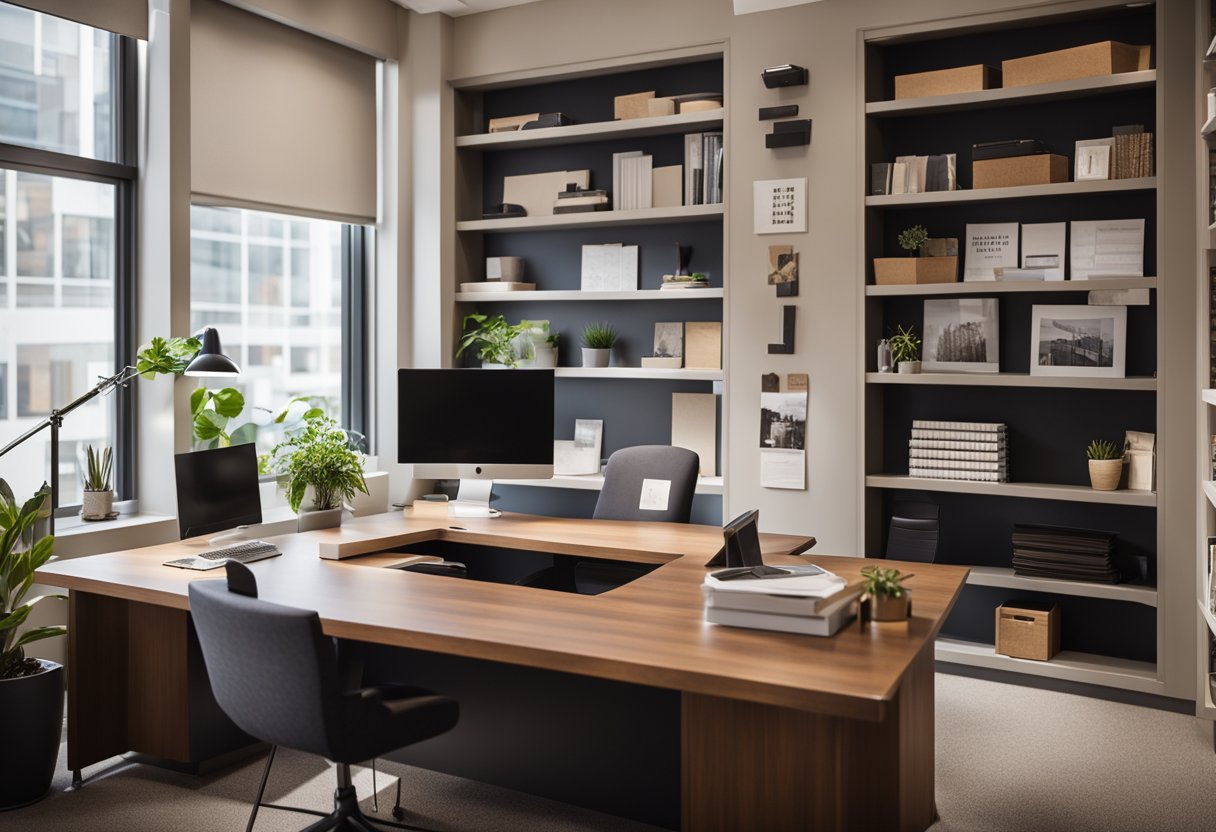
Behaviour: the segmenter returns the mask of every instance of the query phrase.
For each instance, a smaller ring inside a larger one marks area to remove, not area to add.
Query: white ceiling
[[[439,12],[455,17],[538,1],[539,0],[393,0],[399,5],[419,13],[426,13]]]

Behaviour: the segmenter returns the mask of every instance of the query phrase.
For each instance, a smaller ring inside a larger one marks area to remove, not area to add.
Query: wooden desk
[[[721,531],[712,527],[508,516],[496,519],[413,519],[394,514],[356,519],[339,529],[273,538],[285,556],[253,564],[263,599],[318,610],[326,633],[344,639],[415,649],[679,691],[681,699],[682,828],[691,830],[924,829],[933,822],[933,640],[961,589],[966,568],[913,564],[914,617],[906,623],[850,627],[830,639],[713,626],[704,622],[700,589],[706,562],[721,545]],[[200,682],[186,668],[191,645],[187,589],[189,581],[218,576],[163,567],[161,562],[206,547],[198,540],[52,563],[38,572],[39,582],[70,588],[69,767],[75,770],[130,749],[182,761],[195,759],[206,738],[191,730]],[[601,596],[588,596],[373,568],[395,558],[373,553],[431,540],[663,564],[647,575]],[[762,547],[769,563],[797,562],[809,539],[763,534]],[[807,559],[850,579],[857,577],[863,560],[811,555]],[[370,553],[342,561],[319,559],[320,550]]]

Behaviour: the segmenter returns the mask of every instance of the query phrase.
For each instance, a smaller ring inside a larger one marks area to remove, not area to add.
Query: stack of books
[[[871,195],[879,195],[958,190],[956,154],[937,154],[925,156],[898,156],[894,163],[885,162],[871,164]]]
[[[553,214],[562,214],[609,210],[611,207],[607,191],[600,189],[584,189],[573,187],[559,193],[555,201]]]
[[[711,574],[706,576],[702,589],[705,599],[705,617],[708,622],[722,625],[810,635],[831,636],[854,618],[863,586],[861,580],[850,585],[842,578],[814,567],[789,567],[796,572],[791,577],[719,581]],[[804,574],[812,570],[817,574]]]
[[[1111,179],[1150,177],[1154,175],[1154,146],[1153,133],[1144,131],[1139,125],[1115,129]]]
[[[724,155],[723,136],[721,132],[685,134],[684,173],[684,205],[716,204],[723,202],[723,159]]]
[[[647,209],[653,207],[653,157],[638,151],[613,153],[613,197],[615,210],[628,210]]]
[[[1007,452],[1007,429],[1006,424],[915,420],[913,425],[909,448],[909,473],[912,477],[1004,483],[1008,481]]]
[[[707,278],[703,277],[699,277],[695,278],[688,275],[663,275],[660,289],[663,291],[676,291],[691,290],[709,288],[710,286]]]
[[[1106,583],[1119,583],[1123,577],[1115,561],[1116,533],[1110,532],[1048,526],[1019,524],[1014,526],[1012,537],[1014,574],[1019,576],[1087,581]]]

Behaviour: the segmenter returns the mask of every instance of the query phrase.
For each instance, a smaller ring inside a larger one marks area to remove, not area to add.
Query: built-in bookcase
[[[559,170],[591,170],[591,187],[611,190],[613,153],[638,150],[653,156],[654,167],[683,164],[685,134],[724,130],[725,110],[614,121],[614,97],[653,89],[661,96],[724,91],[724,48],[708,46],[646,61],[584,68],[564,66],[559,73],[540,69],[526,78],[480,79],[473,85],[456,84],[456,171],[458,179],[454,300],[456,328],[467,313],[503,314],[510,321],[544,319],[561,335],[555,417],[556,439],[572,439],[575,419],[603,419],[603,458],[622,447],[671,443],[671,397],[674,392],[724,392],[724,371],[641,369],[640,358],[652,354],[654,323],[672,321],[723,321],[729,282],[724,266],[724,204],[484,220],[482,213],[502,201],[503,177]],[[496,483],[497,508],[544,514],[589,517],[603,478],[593,476]],[[579,290],[583,244],[624,243],[639,246],[639,291],[591,294]],[[485,256],[520,255],[526,260],[524,281],[536,283],[537,291],[493,297],[460,292],[459,283],[482,280]],[[701,478],[694,503],[694,522],[721,523],[724,476],[724,414],[719,395],[718,476]],[[579,336],[585,323],[611,322],[620,333],[610,369],[582,369]],[[677,244],[693,247],[691,270],[709,273],[712,290],[659,293],[662,276],[675,272]],[[535,112],[564,112],[576,123],[568,126],[495,134],[486,133],[488,119]]]
[[[1156,584],[1162,536],[1157,521],[1157,492],[1096,492],[1089,485],[1084,448],[1094,437],[1121,441],[1126,429],[1158,433],[1161,373],[1157,262],[1159,188],[1156,178],[971,190],[971,145],[1025,137],[1041,139],[1072,162],[1076,140],[1109,136],[1115,125],[1140,124],[1161,138],[1156,70],[1025,87],[894,101],[894,75],[982,63],[999,67],[1002,60],[1105,40],[1155,45],[1156,6],[1068,4],[999,15],[865,33],[863,110],[865,145],[858,185],[868,190],[869,165],[904,155],[956,153],[959,191],[865,197],[862,267],[859,283],[865,321],[859,348],[864,358],[863,538],[866,555],[881,558],[894,502],[911,498],[939,505],[941,528],[938,561],[972,567],[972,575],[936,646],[938,661],[1153,693],[1164,692],[1158,666],[1161,626]],[[1004,282],[891,287],[874,285],[872,258],[901,256],[896,238],[901,230],[921,223],[933,237],[956,237],[964,253],[967,223],[1034,222],[1141,218],[1145,219],[1145,278],[1056,284]],[[1126,379],[1030,377],[1031,308],[1037,304],[1085,304],[1091,288],[1149,288],[1150,305],[1128,307]],[[923,333],[923,300],[934,297],[991,297],[1000,299],[1000,375],[893,376],[876,373],[876,343],[902,324]],[[1142,566],[1143,576],[1133,583],[1110,585],[1013,576],[1011,530],[1020,522],[1118,531],[1121,556]],[[908,440],[913,419],[996,422],[1009,425],[1010,482],[1001,484],[909,479]],[[1050,662],[1027,662],[994,653],[994,608],[1012,598],[1055,601],[1063,613],[1063,652]]]

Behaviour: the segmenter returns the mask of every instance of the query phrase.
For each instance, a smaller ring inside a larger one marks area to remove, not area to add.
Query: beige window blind
[[[253,207],[359,222],[374,222],[377,211],[377,142],[376,61],[367,55],[214,0],[192,0],[191,11],[191,187],[197,201]]]
[[[148,35],[148,4],[146,0],[4,0],[13,4],[119,34],[146,40]]]

